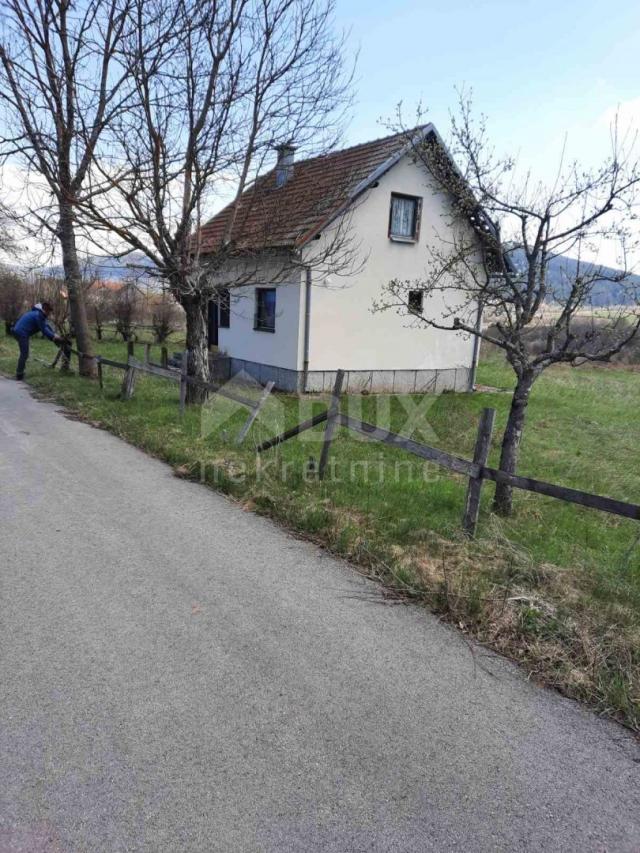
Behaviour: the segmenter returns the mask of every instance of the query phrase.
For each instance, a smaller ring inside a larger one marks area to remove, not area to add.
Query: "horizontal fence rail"
[[[469,479],[462,525],[464,532],[471,537],[475,535],[479,514],[481,493],[484,482],[488,480],[509,485],[516,489],[527,491],[640,521],[640,505],[622,501],[526,477],[511,474],[486,466],[496,410],[488,408],[483,410],[479,424],[473,462],[344,414],[339,409],[343,377],[343,371],[337,371],[335,387],[327,410],[262,443],[256,450],[261,453],[286,441],[322,423],[326,423],[322,451],[321,464],[318,469],[319,477],[323,477],[333,437],[335,426],[340,426],[364,436],[412,454]]]
[[[640,505],[506,472],[486,465],[496,410],[485,408],[480,419],[473,462],[352,417],[339,411],[345,371],[338,370],[329,405],[326,410],[263,442],[256,449],[261,454],[323,423],[325,427],[322,450],[318,473],[320,480],[324,475],[336,427],[340,426],[371,439],[399,449],[436,464],[454,473],[467,477],[469,481],[462,527],[469,536],[475,535],[479,513],[481,491],[485,480],[504,484],[516,489],[530,492],[635,520],[640,520]],[[133,357],[133,342],[128,342],[128,362],[121,362],[98,355],[90,357],[97,362],[100,385],[102,389],[102,366],[124,370],[121,397],[128,400],[134,393],[136,373],[142,372],[180,384],[180,412],[184,412],[187,386],[192,385],[234,401],[250,409],[249,414],[236,439],[238,444],[242,442],[274,387],[273,381],[266,384],[258,400],[253,400],[227,387],[197,379],[187,375],[188,351],[183,352],[180,370],[168,367],[167,347],[162,347],[162,365],[153,364],[149,359],[150,345],[145,345],[145,361],[139,361]],[[81,359],[88,356],[63,343],[50,367],[55,367],[62,355],[62,365],[67,365],[71,353]]]
[[[338,418],[340,425],[367,437],[390,445],[409,452],[426,460],[434,462],[443,467],[456,473],[475,478],[480,474],[480,466],[436,448],[431,447],[365,422],[357,420],[347,415],[340,414]]]
[[[257,399],[250,398],[226,386],[200,380],[187,374],[188,350],[182,353],[181,366],[179,370],[168,367],[168,356],[166,347],[162,347],[162,366],[150,361],[150,345],[145,345],[145,360],[141,361],[133,356],[134,347],[131,341],[127,345],[128,357],[125,363],[98,355],[89,357],[97,363],[99,386],[103,388],[102,366],[107,366],[124,371],[120,395],[122,400],[131,399],[134,393],[137,375],[143,373],[179,384],[180,389],[179,400],[180,414],[184,414],[186,399],[186,390],[188,385],[194,386],[235,402],[249,409],[249,413],[237,435],[236,444],[242,443],[266,402],[274,387],[275,382],[267,382]],[[60,348],[53,363],[49,366],[54,368],[61,354],[68,359],[72,353],[80,360],[88,356],[63,343]]]
[[[257,447],[257,452],[263,452],[288,440],[293,437],[326,421],[329,414],[325,411],[268,440]]]
[[[633,519],[640,520],[640,505],[626,502],[526,477],[512,475],[498,469],[482,467],[482,478],[509,485],[514,488],[531,492],[596,509],[609,513]]]

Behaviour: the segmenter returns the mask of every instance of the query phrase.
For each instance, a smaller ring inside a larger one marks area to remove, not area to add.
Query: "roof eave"
[[[347,211],[351,204],[394,166],[418,143],[432,133],[439,137],[432,122],[420,128],[413,136],[410,141],[376,168],[364,179],[357,184],[349,195],[346,201],[333,211],[322,221],[296,241],[296,247],[302,248]]]

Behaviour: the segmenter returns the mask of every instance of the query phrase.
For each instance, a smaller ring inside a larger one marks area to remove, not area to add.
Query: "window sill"
[[[418,241],[417,238],[404,237],[395,235],[389,235],[389,239],[393,242],[408,244],[417,244]]]

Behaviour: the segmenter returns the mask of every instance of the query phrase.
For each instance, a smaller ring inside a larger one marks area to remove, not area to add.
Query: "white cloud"
[[[598,118],[597,123],[601,128],[605,126],[612,129],[617,123],[618,131],[621,137],[629,137],[634,136],[640,132],[640,96],[620,103],[610,107],[603,111]]]

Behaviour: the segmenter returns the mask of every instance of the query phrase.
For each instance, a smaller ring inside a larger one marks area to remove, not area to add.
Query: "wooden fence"
[[[132,399],[135,389],[137,374],[143,373],[165,379],[179,384],[179,406],[180,416],[184,415],[186,404],[187,386],[192,385],[238,403],[248,409],[249,413],[236,438],[236,444],[241,445],[273,389],[274,383],[270,382],[263,388],[257,400],[238,393],[235,389],[213,383],[204,382],[187,374],[188,350],[182,353],[180,369],[170,368],[166,346],[161,348],[161,365],[150,361],[150,344],[145,344],[144,362],[134,358],[134,342],[128,342],[128,355],[127,362],[116,361],[100,355],[94,356],[97,366],[99,386],[102,391],[104,385],[103,366],[124,370],[120,394],[122,400]],[[70,347],[66,347],[66,357],[73,354],[82,359],[82,354]],[[58,356],[51,366],[55,366]]]
[[[318,470],[319,480],[324,478],[336,428],[340,426],[364,436],[407,452],[468,478],[468,484],[462,523],[463,530],[470,538],[475,535],[479,516],[481,493],[486,480],[503,483],[513,488],[531,492],[628,518],[640,520],[640,505],[614,499],[531,478],[512,474],[487,466],[496,410],[489,408],[483,410],[478,427],[473,459],[467,460],[437,448],[426,445],[342,413],[340,407],[344,377],[344,370],[338,370],[328,409],[264,442],[256,449],[260,454],[324,422],[325,426]],[[130,399],[134,392],[137,373],[141,372],[179,383],[180,387],[180,413],[184,415],[187,386],[191,384],[241,404],[249,409],[249,414],[236,439],[236,444],[241,444],[274,387],[273,381],[268,383],[257,400],[252,400],[227,387],[201,381],[187,375],[187,350],[182,354],[180,370],[169,367],[166,347],[162,348],[161,365],[150,362],[150,344],[146,344],[144,362],[134,358],[133,342],[128,342],[128,362],[119,362],[100,356],[95,356],[101,390],[103,386],[103,365],[124,370],[121,394],[123,400]],[[82,354],[67,346],[63,356],[63,363],[72,353],[81,358]]]
[[[330,402],[327,410],[262,443],[256,450],[261,453],[286,441],[313,427],[325,423],[323,443],[318,470],[319,479],[324,478],[336,427],[341,426],[373,440],[379,441],[432,462],[446,469],[469,478],[462,522],[463,531],[471,538],[475,535],[479,514],[482,489],[486,480],[507,484],[513,488],[528,491],[640,521],[640,505],[617,500],[527,477],[517,476],[486,465],[489,453],[496,410],[489,408],[483,410],[478,427],[473,460],[468,460],[354,418],[340,412],[340,404],[344,371],[338,371]]]

